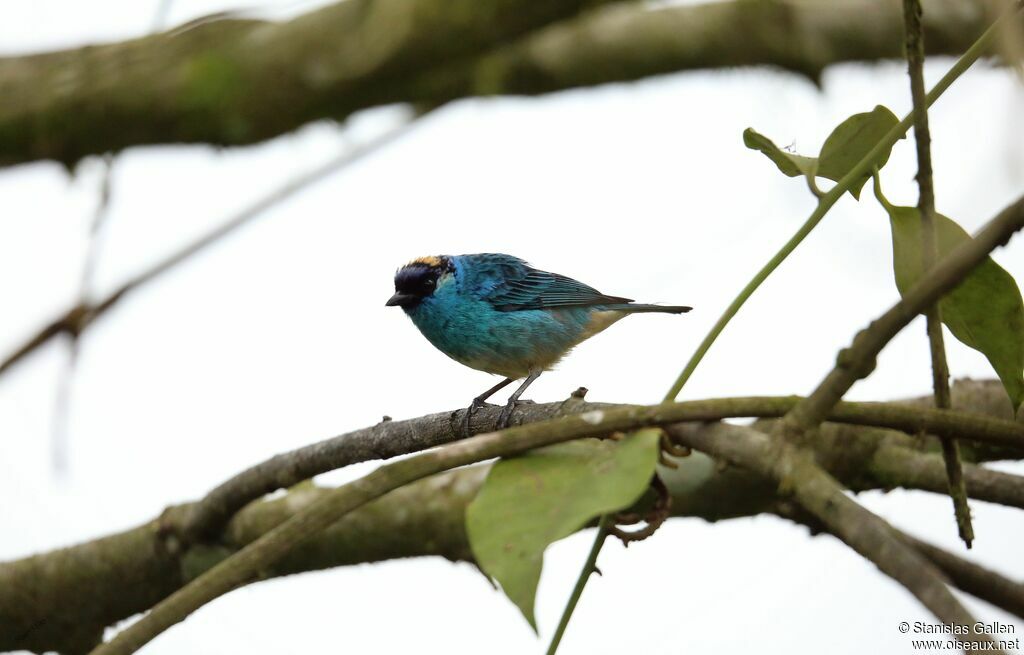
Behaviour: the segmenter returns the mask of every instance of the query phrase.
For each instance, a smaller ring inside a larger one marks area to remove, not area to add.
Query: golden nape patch
[[[427,265],[431,267],[436,267],[441,266],[442,262],[440,258],[436,256],[425,256],[413,260],[409,264],[423,264]]]

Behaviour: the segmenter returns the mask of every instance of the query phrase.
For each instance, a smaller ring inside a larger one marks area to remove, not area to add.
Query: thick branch
[[[96,643],[104,627],[145,610],[224,557],[251,542],[327,492],[304,484],[291,491],[285,498],[251,504],[234,517],[213,545],[185,549],[165,535],[166,529],[190,513],[190,505],[169,510],[163,518],[118,535],[0,565],[0,651],[22,649],[71,653],[86,651]],[[484,477],[484,469],[469,467],[399,489],[353,513],[295,549],[267,572],[271,576],[399,557],[440,555],[456,561],[470,558],[463,527],[463,511]],[[739,467],[718,467],[699,454],[680,461],[681,469],[661,472],[673,494],[673,514],[714,521],[766,512],[777,499],[774,483]],[[901,485],[890,474],[880,480],[872,470],[883,448],[922,448],[937,453],[938,443],[886,429],[826,423],[814,443],[818,460],[843,483],[855,489],[888,488]],[[1003,417],[1010,415],[1000,383],[968,381],[953,385],[955,407]],[[415,430],[353,433],[347,438],[371,449],[388,447],[390,437],[413,447]],[[424,417],[420,425],[428,432],[445,422],[448,413]],[[563,407],[561,403],[520,408],[550,416]],[[485,409],[479,429],[486,429],[497,411]],[[877,411],[893,409],[899,415],[900,406],[872,406]],[[842,404],[838,409],[853,418],[854,412]],[[914,422],[907,429],[917,434],[920,425]],[[927,408],[928,398],[911,401]],[[532,415],[516,413],[517,419],[530,419]],[[594,406],[582,403],[575,411]]]
[[[900,487],[925,490],[937,493],[948,493],[948,485],[943,458],[936,455],[923,454],[897,446],[879,449],[870,468],[870,473],[876,483],[886,487]],[[963,473],[967,497],[1024,509],[1024,477],[972,465],[964,465]]]
[[[1024,224],[1024,201],[1023,197],[987,223],[974,239],[958,247],[907,292],[897,304],[857,335],[851,347],[840,352],[835,367],[809,396],[801,401],[781,419],[772,433],[777,439],[773,444],[748,439],[744,446],[732,444],[719,451],[709,451],[778,480],[803,507],[849,545],[910,591],[943,622],[964,625],[973,624],[973,618],[946,587],[938,570],[900,539],[886,522],[847,497],[835,479],[819,467],[806,446],[811,432],[817,428],[856,381],[867,376],[874,368],[877,355],[891,339],[919,313],[955,286],[994,249],[1006,243]],[[957,636],[961,641],[980,644],[984,639],[969,634]]]
[[[943,623],[970,626],[976,621],[950,591],[940,570],[900,538],[899,533],[883,520],[848,497],[836,479],[819,467],[809,449],[778,438],[773,440],[761,433],[726,424],[720,424],[708,430],[693,430],[690,425],[683,429],[674,426],[670,431],[679,442],[776,480],[786,495],[791,494],[796,501],[835,535],[908,590]],[[978,649],[991,647],[987,637],[965,633],[956,637]]]
[[[998,573],[901,531],[899,535],[902,540],[910,545],[940,570],[955,587],[1019,617],[1024,618],[1024,584],[1013,581]],[[790,501],[784,501],[777,504],[773,512],[786,519],[803,524],[810,528],[812,535],[827,532],[826,527],[804,510]]]
[[[780,0],[666,7],[653,10],[632,1],[568,21],[584,7],[605,1],[561,0],[540,3],[517,0],[490,2],[427,0],[345,1],[283,23],[242,20],[217,20],[127,42],[0,60],[0,165],[49,158],[71,164],[86,155],[153,143],[249,144],[291,131],[307,122],[324,118],[341,119],[359,109],[397,102],[440,104],[456,98],[489,94],[536,94],[574,87],[629,80],[682,70],[768,64],[816,77],[827,65],[848,61],[870,61],[899,57],[899,6],[892,0],[846,0],[826,4]],[[960,54],[977,38],[991,18],[971,0],[930,0],[925,25],[930,54]]]
[[[260,573],[273,565],[296,546],[351,512],[395,489],[437,473],[489,459],[519,454],[537,448],[586,437],[597,437],[644,427],[674,423],[679,412],[678,406],[663,405],[651,407],[628,407],[593,411],[479,435],[392,463],[383,465],[364,477],[336,489],[199,576],[152,608],[144,617],[92,651],[92,655],[129,655],[204,605],[237,587],[258,579]],[[961,619],[959,615],[937,614],[944,619]]]
[[[248,503],[278,489],[286,488],[325,472],[367,460],[384,459],[420,451],[460,439],[458,428],[461,413],[440,413],[409,421],[388,421],[373,427],[349,433],[278,455],[243,472],[214,489],[190,511],[179,531],[187,542],[209,538],[216,534],[232,515]],[[912,433],[927,433],[954,438],[963,438],[1019,449],[1024,445],[1024,425],[978,416],[952,415],[934,410],[879,403],[840,403],[829,418],[833,421],[887,427]],[[684,402],[668,406],[667,421],[704,421],[738,417],[779,417],[792,409],[800,399],[796,397],[756,397]],[[514,424],[530,423],[554,418],[557,414],[625,407],[585,403],[571,399],[563,403],[521,406],[514,415]],[[475,434],[494,429],[499,409],[489,406],[474,415],[470,430]]]

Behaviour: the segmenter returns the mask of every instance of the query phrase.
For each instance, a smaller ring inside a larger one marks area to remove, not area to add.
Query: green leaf
[[[517,605],[535,631],[534,605],[536,590],[542,569],[543,553],[548,545],[577,531],[595,517],[631,506],[647,490],[657,462],[660,432],[654,428],[636,432],[620,441],[585,439],[539,449],[517,457],[499,460],[493,467],[477,496],[467,508],[466,523],[470,546],[481,569],[498,582],[509,599]]]
[[[814,158],[803,156],[788,152],[780,148],[769,139],[751,128],[747,128],[743,133],[744,143],[748,148],[762,152],[777,166],[782,173],[790,177],[805,175],[814,175],[818,165],[818,160]]]
[[[1011,275],[991,258],[987,258],[939,302],[942,321],[959,341],[985,355],[1002,382],[1016,413],[1024,400],[1024,303],[1019,288]],[[917,208],[886,205],[892,229],[894,264],[896,283],[902,296],[920,279],[923,267],[922,256],[922,221]],[[950,218],[937,213],[935,225],[940,259],[972,237]]]
[[[880,105],[870,112],[854,114],[836,127],[826,140],[821,150],[816,174],[837,182],[853,169],[857,163],[867,155],[889,130],[899,123],[898,118],[886,107]],[[848,190],[854,198],[859,198],[860,191],[871,175],[871,166]],[[881,169],[888,160],[891,148],[884,150],[871,164]]]

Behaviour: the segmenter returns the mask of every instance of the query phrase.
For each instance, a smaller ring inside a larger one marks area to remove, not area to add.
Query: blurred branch
[[[924,454],[900,447],[889,447],[877,450],[870,473],[877,482],[889,482],[885,486],[925,490],[941,494],[948,493],[948,485],[943,458],[932,454]],[[963,472],[966,497],[1024,509],[1024,477],[971,465],[963,465]]]
[[[275,206],[291,198],[316,183],[375,152],[406,134],[418,118],[371,141],[348,150],[331,160],[297,177],[253,203],[206,235],[175,252],[125,282],[101,300],[92,302],[83,296],[78,303],[27,340],[0,363],[0,376],[57,335],[68,334],[74,341],[89,326],[130,293],[136,291],[195,255],[209,248]]]
[[[65,473],[68,465],[67,461],[69,418],[75,371],[80,351],[80,333],[70,332],[69,336],[68,358],[58,384],[54,415],[53,439],[52,448],[54,468],[58,474]],[[113,167],[113,157],[107,154],[103,159],[97,204],[90,226],[88,243],[79,282],[78,307],[85,307],[89,306],[89,293],[102,246],[104,224],[108,216],[112,190],[111,182]]]
[[[135,529],[72,547],[0,564],[0,650],[23,649],[72,653],[87,651],[97,643],[104,627],[145,610],[217,562],[274,528],[330,491],[303,484],[281,498],[253,503],[234,516],[214,542],[187,548],[167,537],[168,524],[188,516],[193,506],[182,505]],[[484,465],[453,471],[398,489],[354,512],[297,547],[267,570],[260,579],[318,569],[403,557],[439,555],[454,561],[472,559],[464,531],[464,511],[487,473]],[[776,483],[744,468],[718,465],[699,453],[678,461],[680,468],[661,472],[673,496],[673,514],[715,521],[769,512],[779,500]],[[860,489],[892,487],[892,476],[873,482],[873,468],[887,448],[921,448],[937,454],[937,440],[924,440],[891,430],[844,424],[825,423],[815,443],[816,456],[843,484]],[[953,387],[957,410],[989,412],[1004,417],[1005,394],[998,382],[961,382]],[[538,412],[517,417],[542,420],[567,409],[562,402],[519,408]],[[426,432],[437,429],[451,414],[443,413],[418,419]],[[379,433],[379,445],[410,438],[414,430]],[[486,431],[500,409],[486,408],[477,429]],[[583,402],[568,411],[581,412],[606,407]],[[355,442],[371,443],[358,432],[352,434]],[[770,429],[772,422],[758,422],[757,428]],[[882,406],[900,411],[899,404]],[[685,429],[708,430],[707,426]]]
[[[845,0],[820,4],[789,0],[741,1],[649,8],[643,3],[623,2],[576,17],[582,11],[608,0],[560,0],[542,3],[512,0],[481,4],[472,0],[344,1],[285,22],[225,19],[195,22],[184,28],[125,42],[0,60],[0,166],[48,158],[70,165],[87,155],[158,143],[250,144],[291,131],[312,120],[343,118],[362,108],[405,102],[436,106],[464,96],[536,94],[687,70],[766,65],[794,71],[816,80],[825,67],[842,62],[900,58],[901,24],[898,3],[891,0]],[[930,54],[959,54],[967,49],[993,17],[972,0],[930,0],[924,26]]]
[[[341,119],[362,108],[409,100],[408,83],[417,72],[472,57],[542,26],[571,16],[603,0],[555,0],[539,3],[526,0],[494,0],[485,4],[472,0],[344,0],[284,22],[236,19],[200,20],[167,32],[118,43],[0,60],[0,165],[49,158],[71,165],[84,156],[142,144],[167,143],[243,144],[260,141],[291,131],[308,122],[324,118]]]
[[[68,466],[69,423],[75,372],[81,348],[80,331],[73,331],[69,334],[69,350],[65,369],[59,379],[55,406],[52,451],[55,471],[59,474],[66,473]],[[78,306],[84,308],[89,306],[90,291],[103,243],[105,223],[108,217],[112,190],[111,183],[114,159],[112,154],[108,153],[102,157],[102,171],[97,205],[90,228],[89,238],[79,283]],[[158,0],[152,31],[160,30],[174,0]]]

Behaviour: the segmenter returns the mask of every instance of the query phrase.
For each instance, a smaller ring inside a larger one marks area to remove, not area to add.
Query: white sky
[[[580,279],[608,293],[696,307],[690,315],[632,317],[592,341],[530,388],[529,398],[550,402],[585,384],[596,401],[657,402],[727,302],[808,215],[813,204],[801,181],[783,178],[767,160],[742,146],[741,131],[748,126],[811,155],[842,118],[883,103],[901,115],[910,107],[902,65],[831,68],[820,91],[793,76],[759,70],[686,74],[535,99],[490,99],[456,103],[428,119],[400,142],[309,190],[124,303],[86,334],[74,381],[69,475],[54,475],[50,443],[55,391],[68,355],[56,343],[0,379],[0,560],[103,535],[148,520],[168,504],[195,498],[235,472],[278,452],[378,421],[462,406],[494,380],[453,363],[428,345],[399,311],[385,308],[394,268],[416,255],[503,250]],[[764,517],[718,524],[679,519],[628,551],[610,543],[566,636],[561,653],[799,652],[911,652],[909,638],[895,630],[899,621],[931,620],[908,594],[836,541]],[[519,653],[542,652],[589,544],[589,533],[551,547],[538,598],[539,642],[513,606],[469,566],[424,559],[333,570],[248,587],[215,602],[147,646],[147,653],[409,652]],[[857,330],[895,301],[887,219],[868,193],[860,204],[846,198],[740,313],[694,375],[683,397],[807,393]],[[221,151],[200,147],[134,148],[116,159],[113,198],[95,292],[101,293],[295,175],[397,123],[402,112],[386,109],[361,115],[345,129],[321,123],[255,148]],[[86,160],[70,178],[54,163],[38,163],[0,171],[0,308],[0,352],[4,353],[74,299],[99,178],[98,161]],[[980,67],[954,86],[931,112],[938,207],[972,232],[1024,189],[1024,94],[1012,73]],[[0,53],[19,53],[136,35],[149,28],[154,8],[147,3],[39,0],[0,6]],[[918,320],[886,349],[873,376],[852,389],[851,398],[882,400],[927,392],[930,380],[923,323]],[[903,528],[956,550],[957,542],[948,499],[898,492],[861,496],[868,506]],[[1024,514],[975,502],[976,547],[970,557],[1021,580]],[[888,197],[899,204],[915,202],[913,141],[900,142],[883,176]],[[992,377],[985,359],[946,338],[956,376]],[[172,23],[231,6],[224,2],[176,1]],[[1019,280],[1024,278],[1024,238],[995,255]],[[971,601],[979,618],[1007,621],[1005,614]],[[926,77],[934,82],[950,63],[930,61]],[[369,470],[363,465],[330,477],[335,482]]]

